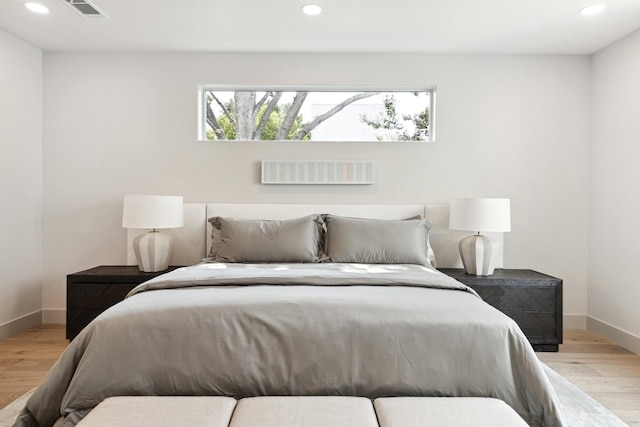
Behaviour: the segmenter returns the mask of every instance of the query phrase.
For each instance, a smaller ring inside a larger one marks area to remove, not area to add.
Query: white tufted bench
[[[369,399],[360,397],[326,396],[271,396],[248,398],[237,400],[226,397],[136,396],[110,397],[91,411],[77,426],[84,427],[173,427],[179,425],[210,427],[426,427],[434,426],[461,427],[491,426],[496,427],[528,427],[527,423],[511,408],[501,400],[490,398],[462,398],[406,397]]]

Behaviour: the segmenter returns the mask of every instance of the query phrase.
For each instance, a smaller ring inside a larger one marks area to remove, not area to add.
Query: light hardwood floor
[[[610,410],[632,427],[640,427],[640,356],[614,344],[607,340],[585,330],[565,330],[563,343],[558,353],[538,353],[539,359]]]
[[[4,407],[17,398],[37,385],[42,379],[69,343],[65,338],[65,330],[64,325],[45,325],[20,334],[4,341],[0,342],[0,409]]]
[[[564,336],[564,342],[558,353],[537,353],[540,359],[613,412],[632,427],[640,427],[640,356],[626,350],[585,330],[566,330]],[[65,338],[64,325],[44,325],[13,337],[0,343],[0,408],[4,407],[12,401],[38,384],[68,344]]]

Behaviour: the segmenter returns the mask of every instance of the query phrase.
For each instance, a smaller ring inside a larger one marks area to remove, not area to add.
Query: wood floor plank
[[[585,330],[564,330],[564,342],[557,353],[538,353],[539,358],[553,369],[607,408],[632,427],[640,427],[640,356],[614,344],[605,339]]]
[[[43,325],[20,334],[4,341],[0,342],[0,409],[5,407],[14,400],[39,384],[53,364],[68,345],[65,335],[64,325]]]

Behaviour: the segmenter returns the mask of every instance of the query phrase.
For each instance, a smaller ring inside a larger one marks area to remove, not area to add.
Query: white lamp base
[[[173,241],[172,235],[164,234],[154,230],[150,232],[136,237],[133,242],[133,247],[140,270],[146,272],[158,272],[166,270],[168,267]]]
[[[466,273],[471,275],[484,276],[488,276],[493,274],[495,267],[495,262],[492,255],[497,252],[497,242],[489,237],[478,234],[469,236],[464,238],[459,241],[459,250]]]

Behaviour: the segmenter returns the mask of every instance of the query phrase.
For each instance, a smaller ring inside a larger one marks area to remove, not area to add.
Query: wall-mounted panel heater
[[[304,184],[327,185],[340,184],[365,185],[374,183],[374,163],[370,161],[349,160],[341,161],[283,161],[263,160],[261,171],[261,184]]]

